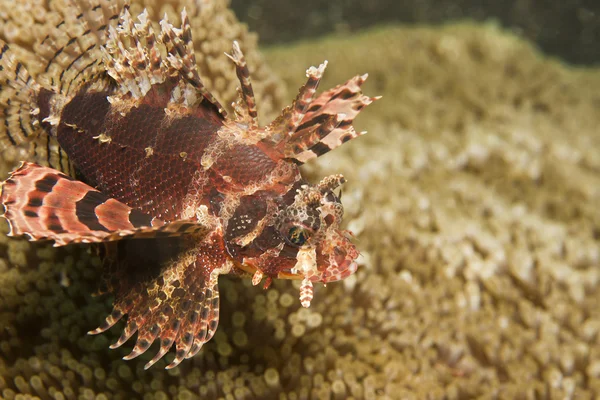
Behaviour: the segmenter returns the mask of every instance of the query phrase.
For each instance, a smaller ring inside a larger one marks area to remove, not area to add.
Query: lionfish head
[[[327,283],[344,279],[356,271],[357,267],[356,259],[359,254],[355,246],[350,240],[351,233],[340,228],[344,210],[339,196],[334,193],[335,189],[346,181],[341,175],[333,175],[325,178],[317,185],[302,185],[293,198],[293,202],[279,212],[276,219],[276,227],[278,232],[284,239],[287,245],[297,249],[294,264],[280,270],[278,277],[283,278],[302,279],[301,294],[302,305],[308,307],[312,298],[312,282],[319,282]]]

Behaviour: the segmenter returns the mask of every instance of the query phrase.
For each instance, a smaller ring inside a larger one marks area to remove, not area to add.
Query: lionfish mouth
[[[356,261],[360,253],[345,235],[337,235],[330,243],[324,254],[318,246],[306,246],[299,249],[296,256],[296,264],[292,267],[286,267],[279,270],[276,276],[267,277],[264,288],[269,286],[273,278],[296,280],[302,280],[300,287],[300,299],[302,306],[309,307],[313,296],[313,282],[329,283],[345,279],[357,271],[358,265]],[[266,275],[262,270],[247,259],[237,267],[252,275],[252,285],[258,285]]]
[[[357,262],[352,259],[345,259],[341,264],[331,265],[321,272],[310,276],[309,280],[313,282],[319,282],[328,283],[343,280],[357,271],[358,266]],[[296,271],[289,270],[285,270],[278,273],[277,278],[280,279],[301,280],[305,279],[305,275]]]
[[[348,243],[344,243],[339,246],[334,248],[332,253],[329,257],[329,264],[324,268],[319,269],[317,262],[316,249],[312,247],[300,249],[297,256],[297,264],[289,271],[281,272],[279,277],[291,279],[303,279],[300,288],[300,302],[303,307],[309,307],[313,297],[313,282],[320,282],[327,283],[341,280],[353,274],[357,269],[357,262],[355,261],[359,254],[355,247]]]

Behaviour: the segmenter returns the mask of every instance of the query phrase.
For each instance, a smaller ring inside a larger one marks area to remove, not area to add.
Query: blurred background
[[[231,5],[238,17],[249,25],[251,30],[257,32],[263,45],[289,42],[304,38],[314,37],[333,32],[341,33],[352,32],[374,25],[387,23],[434,24],[460,20],[488,21],[495,20],[524,38],[536,43],[547,54],[562,58],[569,63],[587,65],[600,63],[600,0],[507,0],[503,1],[457,0],[310,0],[281,2],[276,0],[232,0]]]

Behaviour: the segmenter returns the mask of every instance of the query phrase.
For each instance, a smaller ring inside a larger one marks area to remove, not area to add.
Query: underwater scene
[[[149,0],[0,0],[0,178],[4,218],[0,218],[0,399],[290,399],[593,399],[600,398],[600,6],[589,2],[480,2],[461,0],[392,1]]]

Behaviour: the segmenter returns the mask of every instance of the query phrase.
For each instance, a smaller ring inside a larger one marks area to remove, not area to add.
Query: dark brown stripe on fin
[[[53,188],[58,182],[58,177],[54,175],[48,174],[39,180],[35,183],[35,189],[40,192],[47,193],[51,193]]]
[[[319,156],[323,155],[331,150],[327,145],[321,142],[318,142],[313,146],[309,149]]]
[[[317,116],[307,121],[299,126],[296,130],[296,131],[300,131],[306,129],[315,125],[324,123],[325,122],[329,119],[331,115],[329,114],[324,114],[326,113],[318,115]]]
[[[28,203],[26,204],[30,207],[34,208],[38,208],[42,206],[43,204],[43,198],[37,197],[30,197]],[[31,193],[34,194],[38,194],[36,193]]]
[[[147,227],[152,226],[152,222],[153,218],[151,216],[144,213],[136,209],[132,209],[129,215],[129,222],[135,227]]]
[[[179,226],[177,230],[179,232],[184,232],[186,231],[194,225],[195,224],[189,223],[184,223]]]
[[[91,230],[98,231],[110,232],[106,227],[100,224],[97,216],[94,211],[97,206],[103,204],[108,198],[99,192],[89,191],[83,198],[76,203],[75,211],[78,221],[86,226]]]
[[[55,215],[50,215],[46,221],[48,230],[52,231],[53,233],[58,234],[67,233],[67,232],[63,227],[60,222],[60,219]]]

